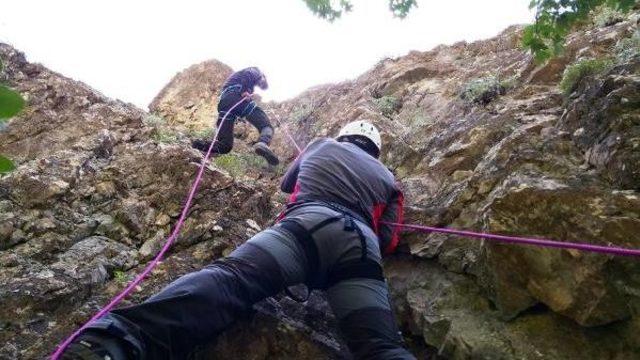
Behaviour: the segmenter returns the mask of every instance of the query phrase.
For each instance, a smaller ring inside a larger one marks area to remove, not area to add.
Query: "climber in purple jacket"
[[[265,112],[251,99],[255,85],[264,90],[269,87],[265,75],[256,67],[249,67],[232,74],[223,85],[218,104],[218,119],[215,125],[220,127],[217,140],[212,150],[212,154],[222,154],[229,153],[232,149],[234,140],[233,135],[234,126],[237,119],[244,118],[260,132],[258,141],[254,146],[254,151],[259,155],[265,158],[270,165],[277,165],[279,160],[269,147],[274,131]],[[211,139],[197,139],[192,142],[192,146],[201,151],[206,152],[211,144]],[[242,100],[240,105],[231,110],[229,109]],[[220,126],[222,119],[228,113],[225,122]]]

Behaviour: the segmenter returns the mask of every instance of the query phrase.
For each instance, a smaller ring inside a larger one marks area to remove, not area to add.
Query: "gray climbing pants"
[[[304,283],[326,290],[331,307],[339,322],[339,327],[352,354],[358,359],[415,359],[403,346],[402,339],[392,313],[387,286],[382,276],[371,276],[364,263],[380,265],[381,256],[377,237],[366,224],[326,206],[314,205],[291,210],[283,221],[256,235],[226,257],[200,270],[181,277],[140,305],[115,310],[91,326],[93,331],[110,337],[116,336],[135,347],[144,359],[184,359],[199,346],[209,343],[221,332],[239,318],[251,313],[253,304],[267,297],[277,294],[288,286]],[[315,227],[316,231],[305,241],[295,229],[311,229]],[[310,239],[313,244],[303,243]]]

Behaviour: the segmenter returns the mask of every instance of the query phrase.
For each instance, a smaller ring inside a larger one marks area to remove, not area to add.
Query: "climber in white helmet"
[[[402,193],[396,186],[394,177],[378,159],[382,146],[380,133],[369,121],[356,121],[346,125],[335,139],[322,137],[308,145],[288,170],[281,183],[281,191],[291,194],[289,202],[276,224],[254,236],[227,256],[200,270],[183,276],[141,304],[114,310],[88,327],[68,348],[63,359],[155,359],[187,359],[197,347],[211,342],[237,319],[251,312],[254,303],[284,291],[295,299],[286,289],[291,285],[304,284],[311,290],[324,290],[350,351],[356,359],[415,359],[405,348],[392,311],[389,293],[382,269],[382,255],[393,252],[398,243],[398,230],[387,223],[402,222]]]

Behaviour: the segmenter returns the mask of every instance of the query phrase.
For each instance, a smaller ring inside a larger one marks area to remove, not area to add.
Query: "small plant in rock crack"
[[[382,114],[384,116],[389,118],[401,108],[401,103],[396,97],[387,95],[373,100],[375,105]]]
[[[263,159],[257,155],[253,154],[239,153],[241,154],[230,153],[219,156],[214,159],[214,165],[228,172],[232,177],[236,178],[245,175],[249,169],[260,168],[266,164]]]
[[[128,283],[128,277],[124,271],[120,270],[115,270],[113,274],[113,279],[119,284],[124,284]]]
[[[563,76],[559,86],[562,92],[567,96],[571,95],[578,87],[581,81],[586,78],[591,76],[595,76],[603,73],[612,66],[612,61],[609,59],[603,58],[605,59],[582,59],[566,67],[563,73]]]
[[[153,140],[158,141],[156,142],[168,144],[177,142],[178,140],[178,134],[175,133],[164,129],[155,129],[152,135]]]
[[[471,80],[464,87],[460,94],[460,98],[470,103],[485,105],[502,95],[506,94],[507,91],[515,86],[515,79],[513,78],[502,79],[498,76],[494,75],[487,76]]]
[[[160,116],[156,114],[149,114],[143,119],[143,123],[148,126],[152,128],[151,138],[155,141],[159,143],[173,143],[177,142],[179,137],[177,133],[169,129],[165,128],[166,120]]]
[[[187,134],[188,136],[192,138],[203,139],[212,139],[215,132],[215,129],[211,128],[206,128],[208,129],[194,130],[189,130]]]
[[[165,124],[166,124],[166,120],[160,116],[156,114],[150,114],[146,116],[145,116],[143,120],[144,124],[151,127],[156,128]]]

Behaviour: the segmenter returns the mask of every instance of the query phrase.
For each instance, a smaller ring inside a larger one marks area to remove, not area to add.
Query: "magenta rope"
[[[269,109],[269,111],[274,118],[278,123],[280,126],[284,131],[286,135],[291,141],[297,151],[298,156],[302,151],[301,147],[299,146],[289,131],[287,125],[282,123],[272,110]]]
[[[415,231],[428,233],[433,232],[457,235],[467,237],[477,238],[506,243],[511,243],[546,247],[572,249],[583,251],[612,255],[629,256],[640,256],[640,249],[634,249],[610,246],[603,246],[584,243],[564,242],[548,239],[530,238],[483,233],[469,231],[409,224],[405,224],[386,222],[382,223]]]
[[[211,154],[214,144],[217,142],[220,129],[226,120],[228,114],[247,98],[244,97],[226,112],[216,130],[216,134],[208,149],[208,150],[200,165],[198,173],[189,193],[179,219],[172,233],[165,243],[163,247],[153,260],[145,268],[125,289],[111,300],[109,304],[105,306],[88,321],[58,346],[56,350],[51,356],[51,360],[55,360],[59,359],[66,347],[84,330],[93,322],[102,317],[107,313],[133,291],[157,265],[174,242],[178,235],[183,225],[198,187]]]

